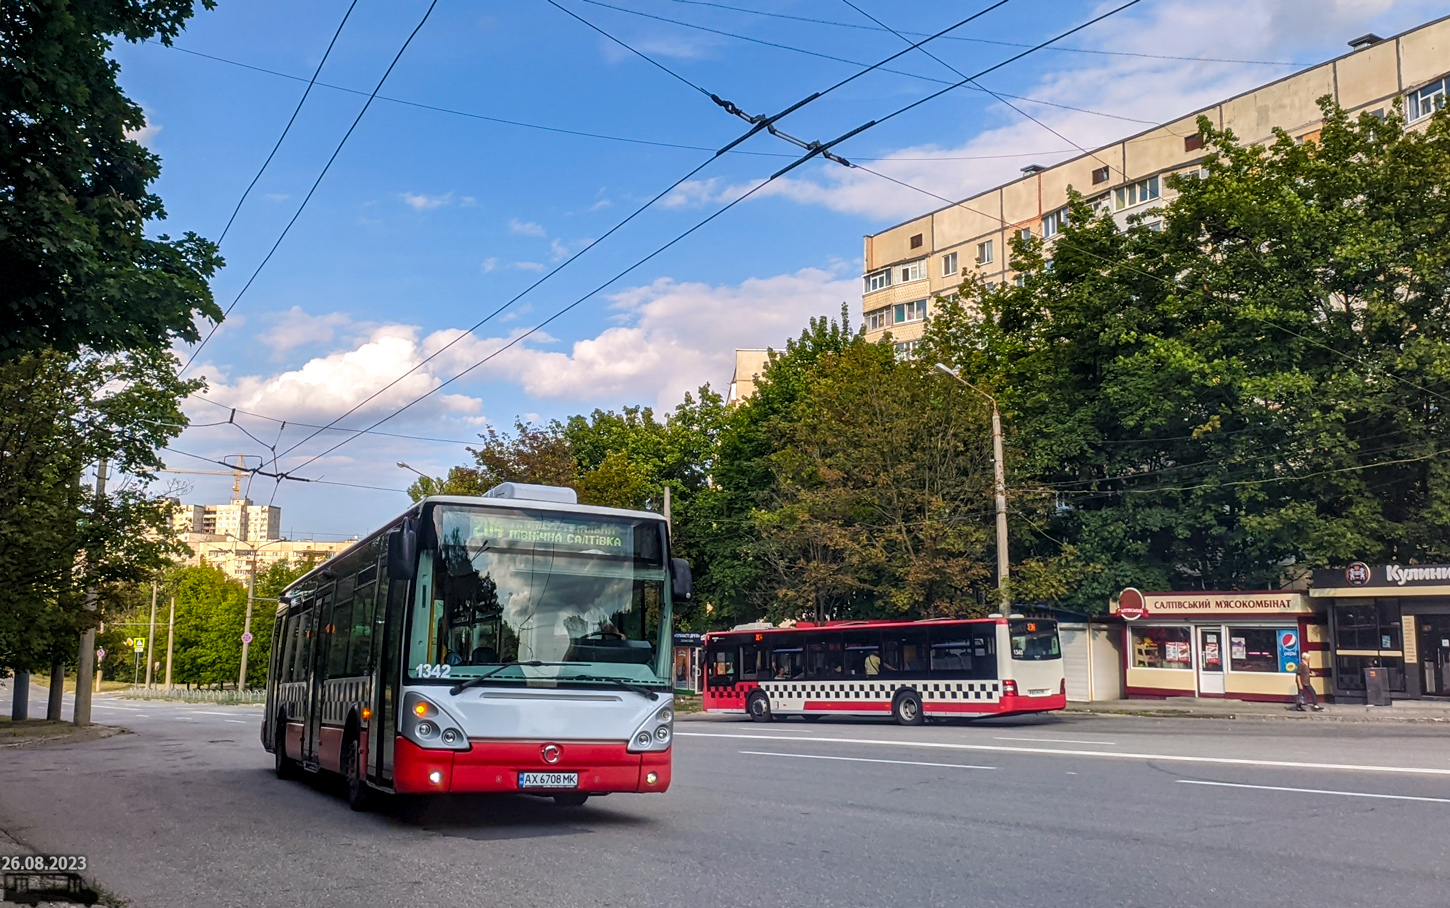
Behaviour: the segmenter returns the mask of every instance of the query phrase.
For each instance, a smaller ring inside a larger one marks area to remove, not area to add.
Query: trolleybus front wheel
[[[345,776],[347,787],[347,798],[350,808],[355,811],[367,811],[374,803],[374,792],[367,784],[362,773],[360,743],[358,736],[354,735],[349,740],[345,757]]]
[[[772,716],[768,698],[764,692],[757,690],[752,693],[747,703],[747,712],[755,722],[767,722],[772,720]]]

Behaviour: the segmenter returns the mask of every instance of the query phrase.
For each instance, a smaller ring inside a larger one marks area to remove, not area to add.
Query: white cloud
[[[589,207],[588,211],[596,211],[611,207],[613,203],[608,198],[602,198]]]
[[[316,316],[308,314],[298,305],[285,312],[275,314],[270,317],[273,323],[270,328],[260,334],[260,339],[272,349],[274,358],[279,358],[292,350],[303,346],[332,343],[336,335],[336,329],[352,324],[351,318],[344,313],[336,312]]]
[[[667,407],[706,381],[721,391],[731,378],[735,348],[774,346],[782,349],[786,340],[799,334],[811,316],[838,316],[842,302],[855,302],[861,292],[856,277],[809,267],[795,273],[747,280],[737,285],[715,285],[662,279],[612,295],[610,299],[620,323],[592,337],[574,342],[567,353],[544,349],[544,341],[533,338],[497,358],[493,375],[518,381],[533,397],[596,401],[652,401]]]
[[[1191,0],[1169,0],[1121,14],[1074,37],[1080,46],[1157,55],[1291,61],[1317,57],[1326,41],[1344,41],[1377,25],[1375,17],[1392,13],[1393,22],[1380,25],[1384,33],[1422,21],[1443,6],[1426,0],[1223,0],[1207,4]],[[1153,123],[1168,121],[1293,72],[1295,68],[1142,57],[1107,57],[1043,52],[1034,57],[1040,77],[1026,89],[1006,87],[1019,71],[1008,69],[983,81],[988,88]],[[1041,126],[998,102],[989,113],[995,124],[956,146],[921,144],[903,148],[866,167],[947,198],[960,199],[1017,177],[1020,167],[1032,162],[1047,165],[1081,153]],[[842,212],[889,220],[911,217],[941,205],[939,200],[861,170],[823,163],[801,175],[782,178],[762,189],[755,197],[777,196]],[[1140,131],[1144,126],[1079,110],[1069,110],[1008,99],[1076,144],[1090,150]],[[710,180],[683,185],[665,201],[675,207],[731,200],[754,185],[726,185]],[[939,114],[950,111],[951,94],[929,106]],[[1057,147],[1062,151],[1028,157],[1023,148]],[[948,70],[920,70],[935,76],[952,77]],[[851,147],[844,145],[836,151],[851,159]]]
[[[485,274],[489,273],[497,269],[499,265],[499,260],[495,257],[490,257],[481,262],[481,271]]]
[[[146,122],[140,129],[129,129],[125,131],[125,137],[151,149],[154,138],[162,131],[162,126],[153,122],[153,112],[143,107],[143,116]]]
[[[519,261],[513,263],[512,267],[517,270],[536,272],[542,272],[546,267],[541,263],[529,261]]]
[[[450,191],[441,195],[431,196],[406,192],[400,194],[402,200],[416,211],[423,211],[434,210],[452,204],[454,194]]]
[[[571,242],[566,242],[556,238],[551,241],[551,258],[556,262],[565,259],[577,250],[589,245],[593,240],[586,238],[575,240]]]
[[[542,237],[546,235],[546,231],[544,227],[536,222],[526,221],[521,221],[515,218],[509,221],[509,227],[510,231],[516,234],[534,237]]]

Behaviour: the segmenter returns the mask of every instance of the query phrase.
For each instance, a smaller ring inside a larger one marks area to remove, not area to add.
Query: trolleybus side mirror
[[[671,561],[672,589],[674,598],[684,600],[692,599],[693,594],[693,582],[691,569],[687,560],[674,557]]]
[[[390,580],[405,581],[414,578],[416,559],[416,533],[410,526],[391,530],[388,535],[387,574]]]

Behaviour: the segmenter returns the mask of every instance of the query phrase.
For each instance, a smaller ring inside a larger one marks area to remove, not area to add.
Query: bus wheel
[[[371,807],[374,799],[372,790],[367,784],[362,773],[360,743],[356,735],[350,737],[345,756],[345,775],[347,786],[347,798],[350,808],[355,811],[366,811]]]
[[[579,793],[554,795],[553,798],[557,806],[574,807],[583,806],[587,801],[590,795]]]
[[[757,690],[752,693],[747,703],[747,712],[755,722],[765,722],[773,720],[768,698],[764,692]]]
[[[924,723],[925,718],[920,697],[914,690],[904,690],[898,694],[893,703],[892,710],[893,716],[900,725],[920,725]]]
[[[284,720],[279,720],[273,737],[274,765],[276,775],[279,780],[291,780],[298,777],[297,766],[286,754],[286,724]]]

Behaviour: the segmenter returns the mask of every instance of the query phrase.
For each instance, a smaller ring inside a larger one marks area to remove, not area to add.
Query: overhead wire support
[[[767,185],[818,156],[824,156],[834,146],[969,81],[968,79],[896,110],[884,117],[869,121],[826,143],[814,143],[807,153],[646,255],[620,271],[584,295],[558,310],[527,331],[517,336],[455,375],[374,422],[364,430],[340,441],[293,468],[300,469],[324,457],[402,413],[465,376],[544,328],[614,283],[672,247],[761,190]],[[989,73],[1135,5],[1142,0],[1130,0],[1122,5],[1089,20],[987,69],[973,78]],[[847,79],[827,90],[831,90],[851,80]]]
[[[713,161],[790,114],[917,47],[966,24],[1012,1],[996,0],[996,2],[911,46],[805,97],[772,116],[750,115],[733,103],[698,86],[661,64],[656,65],[680,81],[701,91],[722,108],[750,123],[751,129],[718,150],[710,157],[640,206],[600,236],[567,258],[514,296],[487,314],[472,326],[333,420],[283,451],[281,456],[286,456],[378,397],[509,308],[516,302],[597,246],[678,187],[696,175]],[[548,0],[551,4],[610,40],[653,63],[649,57],[603,29],[584,19],[553,0]],[[811,155],[828,155],[827,147],[817,143],[809,147]],[[777,172],[771,180],[804,162],[799,161]],[[365,434],[377,426],[373,426],[357,434]],[[831,157],[841,163],[846,161]]]
[[[223,320],[229,315],[265,268],[303,212],[312,197],[351,136],[406,50],[428,20],[439,0],[432,0],[424,14],[397,52],[384,73],[318,175],[308,192],[263,259],[258,265],[236,296],[223,313]],[[184,374],[220,327],[221,321],[217,321],[190,355],[177,374]]]

